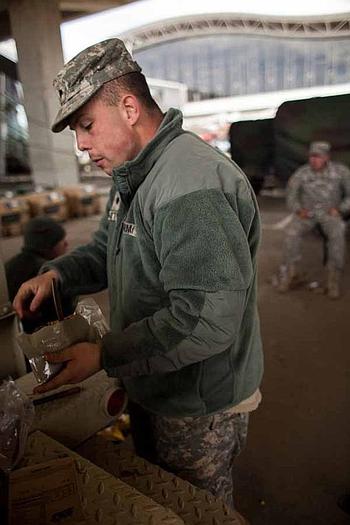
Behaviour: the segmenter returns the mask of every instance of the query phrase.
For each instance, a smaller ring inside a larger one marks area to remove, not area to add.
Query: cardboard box
[[[100,202],[100,198],[93,186],[89,185],[71,185],[73,186],[62,187],[61,189],[67,200],[68,212],[70,217],[78,217],[89,216],[100,213],[101,209]]]
[[[14,197],[10,198],[4,198],[0,199],[0,214],[1,234],[4,236],[13,236],[20,235],[23,231],[23,227],[28,221],[30,217],[29,205],[21,198]]]
[[[29,204],[31,216],[46,215],[59,222],[64,222],[67,218],[67,211],[66,200],[61,191],[56,190],[54,191],[48,191],[29,194],[23,197],[27,202]]]
[[[83,512],[80,496],[80,490],[74,458],[67,457],[54,459],[46,462],[13,471],[8,477],[9,483],[9,512],[8,521],[9,525],[44,525],[58,523],[62,525],[74,525],[86,523]]]

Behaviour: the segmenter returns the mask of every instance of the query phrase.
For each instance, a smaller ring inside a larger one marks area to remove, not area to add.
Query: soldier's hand
[[[328,211],[329,215],[333,216],[334,217],[339,217],[340,215],[340,214],[337,208],[330,208]]]
[[[39,386],[34,389],[35,394],[47,392],[65,384],[78,383],[89,377],[101,369],[101,349],[97,344],[85,342],[73,345],[65,349],[61,352],[53,353],[49,353],[45,355],[46,359],[51,363],[65,363],[65,366],[61,372],[51,380],[43,385]]]
[[[44,299],[50,296],[51,292],[52,281],[60,276],[58,274],[55,270],[51,270],[31,279],[22,284],[15,297],[13,302],[13,306],[20,318],[26,317],[26,312],[31,313],[36,311]]]
[[[302,219],[306,219],[310,217],[310,211],[306,209],[302,208],[299,211],[298,209],[297,215]]]

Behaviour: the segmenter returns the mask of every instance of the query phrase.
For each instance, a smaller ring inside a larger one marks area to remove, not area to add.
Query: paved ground
[[[273,225],[279,224],[287,215],[282,201],[264,198],[260,202],[264,226],[262,248],[260,256],[260,286],[259,295],[261,322],[265,353],[265,375],[262,389],[264,398],[260,409],[252,415],[248,444],[238,463],[236,481],[238,507],[250,518],[253,525],[271,524],[286,525],[339,525],[350,521],[336,506],[337,496],[350,488],[350,395],[350,354],[349,350],[350,328],[348,315],[350,304],[350,265],[348,261],[344,278],[344,294],[339,301],[331,301],[325,296],[302,288],[285,295],[278,294],[271,285],[271,277],[279,263],[284,234],[284,229],[273,229]],[[307,240],[303,264],[310,281],[321,281],[323,277],[321,241],[315,236],[309,236]]]
[[[344,279],[344,294],[340,300],[332,302],[317,291],[309,291],[306,286],[285,295],[278,294],[270,282],[279,262],[284,234],[283,225],[287,215],[282,200],[265,197],[260,200],[264,227],[262,248],[260,255],[260,310],[265,352],[265,375],[262,389],[264,398],[260,409],[252,415],[247,448],[238,460],[235,474],[237,507],[249,518],[252,525],[342,525],[350,521],[337,507],[336,501],[339,494],[350,490],[350,420],[349,416],[350,354],[349,348],[350,332],[350,263],[346,268]],[[316,236],[309,236],[306,243],[304,265],[308,275],[306,281],[322,281],[323,276],[321,242]],[[67,228],[72,246],[85,241],[97,225],[98,217],[69,221]],[[18,251],[22,238],[1,239],[2,250],[6,259]],[[96,296],[103,310],[108,314],[108,295],[104,292]]]

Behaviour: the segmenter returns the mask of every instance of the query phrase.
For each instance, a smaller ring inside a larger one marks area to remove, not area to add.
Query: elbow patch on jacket
[[[246,297],[245,291],[221,291],[214,293],[207,293],[205,296],[205,301],[196,326],[193,332],[186,338],[181,341],[175,348],[168,352],[168,358],[176,370],[193,363],[201,361],[224,351],[233,344],[242,321]]]
[[[204,294],[204,302],[202,308],[197,317],[193,316],[191,323],[183,322],[185,316],[175,318],[169,309],[166,313],[162,310],[157,313],[157,318],[148,318],[149,332],[152,336],[148,341],[145,337],[135,338],[135,330],[130,330],[129,337],[127,329],[120,337],[110,334],[104,338],[104,352],[103,363],[110,375],[123,376],[134,376],[175,371],[193,363],[198,362],[224,351],[233,344],[241,323],[247,294],[243,291],[235,292],[222,292],[208,293]],[[160,323],[159,317],[162,313],[166,314]],[[173,345],[169,346],[169,341],[173,341]]]

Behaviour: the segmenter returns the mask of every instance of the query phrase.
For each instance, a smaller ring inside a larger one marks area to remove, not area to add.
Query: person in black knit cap
[[[9,294],[9,298],[12,302],[16,294],[22,283],[37,275],[42,265],[46,262],[67,253],[68,243],[66,237],[66,232],[63,226],[48,216],[37,216],[29,221],[25,226],[24,231],[24,241],[23,246],[20,252],[5,263],[5,268]],[[52,300],[50,299],[42,307],[40,312],[31,319],[27,319],[22,322],[24,331],[30,333],[44,324],[57,318]],[[63,297],[63,307],[65,315],[69,315],[74,309],[74,305],[71,298]]]

